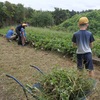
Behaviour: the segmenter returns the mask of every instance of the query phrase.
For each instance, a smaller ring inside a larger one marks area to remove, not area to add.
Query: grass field
[[[65,58],[64,59],[61,55],[57,55],[54,53],[48,52],[36,50],[34,48],[26,47],[22,47],[17,45],[17,43],[13,42],[11,43],[6,41],[6,39],[0,37],[0,45],[1,43],[0,52],[0,100],[26,100],[22,90],[14,81],[10,79],[5,76],[7,73],[12,75],[14,76],[21,81],[24,85],[28,83],[31,85],[37,81],[40,74],[34,69],[30,67],[31,63],[33,65],[39,66],[41,70],[43,70],[45,72],[49,72],[53,67],[58,66],[68,67],[73,65],[73,64],[69,59]],[[35,75],[33,78],[33,74]]]
[[[36,70],[30,67],[30,65],[33,65],[40,66],[38,67],[46,73],[49,73],[51,69],[58,66],[58,67],[69,68],[76,68],[76,63],[72,62],[69,58],[66,57],[66,59],[64,56],[57,53],[52,52],[48,51],[43,51],[34,49],[29,46],[26,47],[18,46],[16,42],[7,42],[5,38],[1,37],[0,38],[0,45],[1,43],[0,50],[0,100],[26,100],[25,96],[20,86],[13,80],[6,77],[6,74],[10,74],[17,78],[19,80],[25,85],[28,84],[32,85],[33,83],[37,82],[40,75]],[[88,100],[99,100],[100,98],[100,71],[99,66],[95,66],[95,72],[96,76],[95,77],[98,81],[97,87],[93,95],[90,96]],[[32,99],[30,95],[29,96],[30,100],[33,100],[35,99]],[[34,74],[34,78],[33,76]]]

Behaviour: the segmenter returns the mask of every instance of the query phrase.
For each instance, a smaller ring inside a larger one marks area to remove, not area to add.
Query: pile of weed
[[[81,100],[81,98],[86,97],[89,92],[90,92],[93,87],[93,80],[88,78],[86,72],[79,73],[75,70],[71,69],[72,70],[55,69],[57,70],[54,69],[51,73],[43,76],[40,80],[40,82],[42,89],[41,91],[42,93],[41,97],[46,99],[47,100]]]

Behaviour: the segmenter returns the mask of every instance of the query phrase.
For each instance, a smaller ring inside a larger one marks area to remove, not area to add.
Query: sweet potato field
[[[30,41],[33,47],[37,48],[38,49],[51,50],[59,52],[63,54],[65,54],[73,56],[74,53],[75,55],[76,50],[77,49],[72,47],[72,42],[71,40],[73,33],[69,32],[56,31],[48,29],[38,28],[29,27],[28,29],[27,27],[27,34],[28,32],[27,37],[29,42]],[[93,36],[95,37],[94,47],[92,49],[94,57],[95,56],[100,57],[100,40],[98,35]]]
[[[73,33],[71,32],[56,31],[51,29],[43,28],[27,27],[26,30],[27,36],[27,40],[30,42],[31,46],[32,46],[37,49],[47,50],[51,51],[55,51],[66,55],[66,54],[72,56],[73,56],[74,53],[75,55],[76,49],[77,48],[73,48],[72,45],[72,41],[71,41]],[[100,58],[100,39],[98,34],[96,35],[95,33],[94,38],[95,36],[95,42],[93,43],[93,47],[92,49],[93,55],[99,58]],[[0,29],[0,34],[6,34],[7,30],[11,27],[5,27],[7,28]]]
[[[72,48],[71,41],[71,37],[72,35],[70,33],[55,31],[49,29],[45,29],[39,28],[41,29],[37,28],[30,28],[26,31],[30,33],[27,34],[28,38],[28,41],[30,41],[34,47],[39,49],[50,50],[60,52],[64,54],[66,53],[71,54],[75,53],[74,52],[74,49]]]

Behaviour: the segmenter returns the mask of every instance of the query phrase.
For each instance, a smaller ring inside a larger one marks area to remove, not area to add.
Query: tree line
[[[73,10],[71,11],[67,10],[69,9],[65,10],[60,8],[55,8],[55,10],[53,11],[49,11],[35,10],[30,7],[23,7],[25,6],[19,3],[20,4],[13,4],[7,1],[5,2],[0,2],[0,27],[2,27],[10,25],[14,25],[24,22],[26,22],[33,26],[38,27],[47,27],[55,25],[59,25],[60,24],[66,20],[70,18],[74,15],[79,13],[83,13],[81,12],[77,12]]]

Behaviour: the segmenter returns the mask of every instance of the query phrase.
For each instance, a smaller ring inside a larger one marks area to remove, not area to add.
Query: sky
[[[24,7],[31,7],[33,9],[37,10],[50,11],[54,11],[55,6],[57,8],[67,9],[71,11],[73,10],[76,11],[80,11],[94,9],[92,10],[96,9],[100,9],[100,0],[0,0],[0,2],[4,2],[7,1],[11,3],[18,4],[19,3],[23,4]]]

